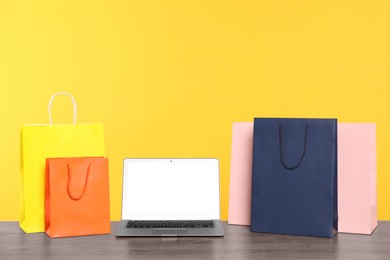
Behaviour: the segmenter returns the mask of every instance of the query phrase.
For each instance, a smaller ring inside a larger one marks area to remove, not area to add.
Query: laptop
[[[224,236],[224,230],[220,218],[219,165],[218,159],[125,159],[123,170],[122,213],[122,218],[116,230],[116,236]]]

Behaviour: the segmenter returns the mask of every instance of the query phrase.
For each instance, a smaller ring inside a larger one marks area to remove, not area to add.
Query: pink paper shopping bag
[[[230,224],[245,225],[250,225],[251,207],[251,195],[252,173],[252,158],[253,136],[253,122],[242,122],[240,123],[233,123],[232,138],[231,164],[230,175],[230,189],[229,202],[228,223]]]
[[[371,123],[338,123],[338,216],[339,220],[338,225],[338,231],[346,233],[371,234],[377,225],[377,211],[376,188],[376,125]]]

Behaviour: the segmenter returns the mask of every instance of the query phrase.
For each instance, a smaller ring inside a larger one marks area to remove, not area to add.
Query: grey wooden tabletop
[[[0,222],[0,259],[65,259],[69,260],[82,259],[382,259],[390,259],[390,222],[381,221],[372,235],[339,234],[332,238],[317,238],[258,233],[251,233],[248,227],[228,225],[224,222],[225,236],[221,238],[189,237],[173,238],[118,238],[113,235],[116,228],[117,222],[112,222],[112,231],[110,235],[104,235],[51,239],[43,233],[25,234],[19,227],[17,222]]]

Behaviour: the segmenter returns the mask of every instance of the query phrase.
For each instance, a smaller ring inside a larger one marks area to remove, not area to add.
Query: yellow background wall
[[[232,121],[252,121],[253,117],[337,117],[340,121],[377,122],[379,219],[390,219],[390,112],[390,1],[376,0],[318,0],[251,1],[227,0],[176,0],[90,0],[43,1],[23,0],[0,0],[0,220],[18,220],[19,168],[19,125],[26,123],[48,123],[47,102],[55,91],[69,91],[77,100],[80,122],[104,122],[107,155],[110,159],[111,216],[114,221],[120,218],[122,163],[123,157],[218,157],[221,165],[222,218],[227,220]],[[54,122],[70,122],[72,116],[71,103],[64,97],[59,97],[53,108]]]

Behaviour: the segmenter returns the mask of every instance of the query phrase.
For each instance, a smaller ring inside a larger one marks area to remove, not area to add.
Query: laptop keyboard
[[[214,222],[211,220],[180,220],[176,221],[160,220],[149,220],[145,221],[135,220],[134,221],[130,220],[127,224],[126,228],[214,228]]]

